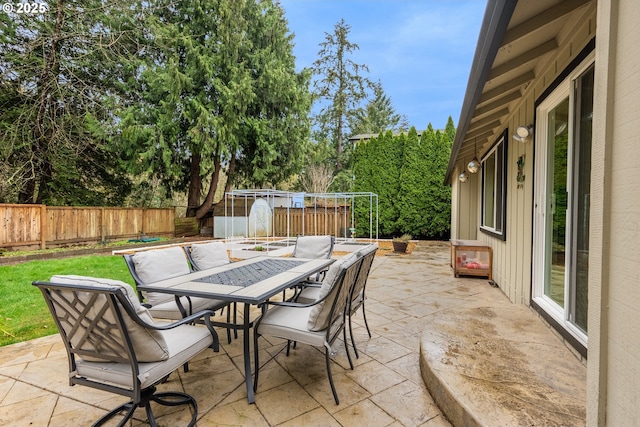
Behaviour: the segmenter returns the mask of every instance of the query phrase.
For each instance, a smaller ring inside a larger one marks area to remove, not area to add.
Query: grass
[[[19,256],[37,254],[39,255],[51,253],[68,252],[69,250],[84,249],[117,248],[123,246],[148,246],[148,243],[144,242],[131,242],[128,240],[123,240],[119,241],[115,241],[106,243],[82,244],[77,244],[44,249],[17,250],[13,251],[4,251],[1,256],[8,257],[15,257]],[[157,242],[162,242],[168,240],[167,238],[160,238]]]
[[[57,333],[53,319],[38,288],[34,287],[31,283],[36,280],[47,281],[52,275],[61,274],[70,274],[115,279],[125,281],[133,286],[134,282],[122,257],[110,255],[91,255],[77,257],[46,260],[36,260],[14,265],[0,266],[0,281],[2,289],[0,296],[1,315],[0,320],[0,346],[11,344]]]

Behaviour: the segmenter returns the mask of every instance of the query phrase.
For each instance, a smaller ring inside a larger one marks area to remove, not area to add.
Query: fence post
[[[46,249],[46,245],[47,223],[47,214],[46,205],[41,205],[40,214],[40,228],[41,228],[40,232],[40,236],[41,244],[40,242],[41,249]]]
[[[100,232],[100,239],[101,243],[105,243],[106,242],[105,223],[105,210],[104,205],[102,208],[101,206],[100,225],[99,224]]]

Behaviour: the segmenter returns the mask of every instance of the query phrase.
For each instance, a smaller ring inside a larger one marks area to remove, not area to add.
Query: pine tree
[[[380,81],[373,83],[373,97],[369,100],[364,108],[359,108],[351,112],[349,123],[351,135],[366,134],[377,134],[391,130],[395,132],[404,132],[408,131],[408,119],[403,115],[396,113],[395,109],[392,105],[390,98],[386,95]]]
[[[363,64],[356,64],[350,56],[359,49],[358,45],[349,41],[348,37],[351,27],[342,19],[339,23],[335,24],[333,33],[325,33],[325,41],[320,44],[321,48],[318,54],[318,58],[312,65],[313,74],[318,77],[313,84],[315,97],[324,103],[316,117],[316,121],[319,127],[318,135],[322,138],[328,138],[335,147],[335,156],[336,172],[338,173],[342,170],[345,163],[345,144],[344,133],[348,126],[348,120],[354,109],[359,106],[361,101],[366,98],[366,91],[371,85],[370,81],[361,74],[368,71],[368,67]]]

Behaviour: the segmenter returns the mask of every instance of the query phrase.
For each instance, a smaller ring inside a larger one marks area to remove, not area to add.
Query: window
[[[487,233],[498,237],[502,240],[506,239],[505,231],[506,201],[506,144],[508,131],[506,130],[481,160],[482,166],[482,197],[481,230]]]

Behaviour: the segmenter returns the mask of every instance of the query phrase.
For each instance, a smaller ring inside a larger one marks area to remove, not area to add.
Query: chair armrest
[[[214,311],[210,310],[203,310],[183,318],[177,321],[167,324],[150,324],[141,319],[131,306],[122,292],[118,292],[117,296],[125,310],[136,323],[145,328],[157,330],[167,330],[175,328],[181,325],[192,323],[201,318],[204,318],[206,326],[212,335],[213,339],[212,347],[216,353],[219,351],[219,341],[217,333],[211,323],[210,317],[214,315]]]
[[[263,304],[265,306],[269,305],[278,306],[294,307],[299,308],[308,307],[316,304],[315,303],[306,303],[308,304],[299,303],[292,301],[268,301]]]
[[[314,287],[321,287],[323,282],[319,281],[315,281],[305,280],[300,282],[299,282],[294,285],[293,288],[297,288]]]

